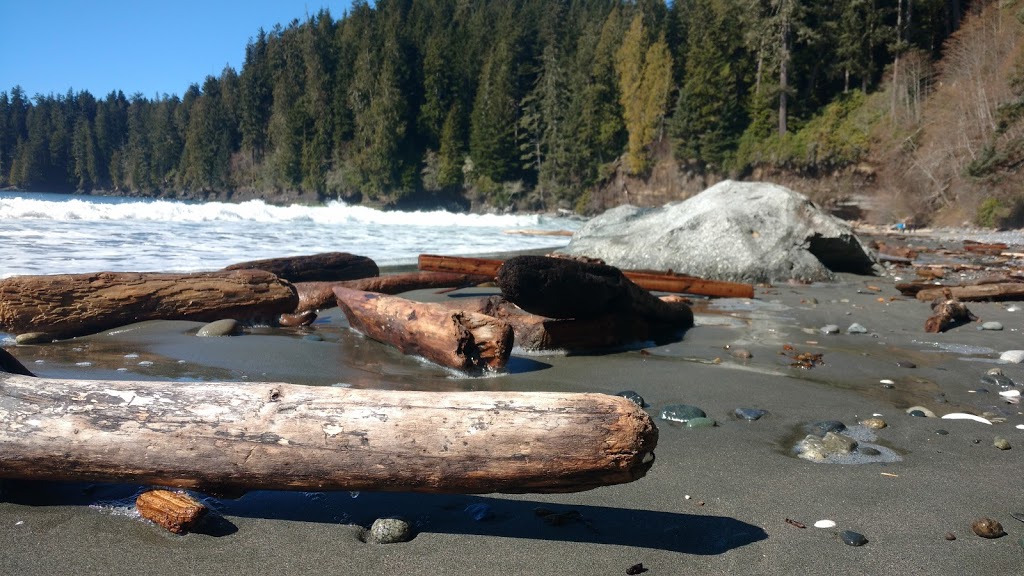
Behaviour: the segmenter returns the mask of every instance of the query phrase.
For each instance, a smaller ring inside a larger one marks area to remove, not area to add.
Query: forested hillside
[[[176,95],[66,93],[28,96],[18,86],[0,94],[0,187],[190,198],[265,198],[272,202],[346,200],[389,206],[462,203],[481,209],[597,209],[624,199],[609,191],[661,186],[661,200],[695,192],[692,185],[725,177],[800,178],[828,199],[863,189],[879,194],[896,216],[926,217],[941,209],[994,224],[1017,221],[1024,212],[1018,168],[1024,156],[1024,62],[1021,2],[973,0],[674,0],[380,0],[371,5],[359,0],[340,19],[326,12],[253,34],[240,72],[229,67]]]

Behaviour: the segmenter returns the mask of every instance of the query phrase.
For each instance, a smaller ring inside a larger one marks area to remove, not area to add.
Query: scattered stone
[[[621,396],[630,400],[637,404],[639,406],[643,408],[648,406],[643,397],[638,393],[634,391],[630,390],[626,390],[615,393],[616,396]]]
[[[837,434],[833,432],[827,432],[822,440],[823,444],[828,453],[841,454],[848,454],[854,451],[858,447],[858,442],[852,438],[841,434]]]
[[[867,538],[862,534],[849,530],[845,530],[840,533],[840,537],[844,543],[850,546],[856,546],[854,547],[862,546],[868,543]]]
[[[481,522],[493,519],[495,516],[493,509],[490,505],[482,503],[475,503],[467,506],[464,511],[470,515],[475,521]]]
[[[972,522],[971,527],[974,533],[981,537],[992,539],[1001,537],[1006,534],[1001,524],[997,521],[987,517],[983,517]]]
[[[648,569],[644,567],[642,563],[638,563],[631,566],[626,570],[626,574],[630,576],[634,576],[648,571]]]
[[[820,328],[820,332],[824,334],[838,334],[840,331],[840,326],[833,324],[829,324]]]
[[[906,413],[912,416],[923,417],[935,418],[936,414],[928,408],[921,406],[913,406],[906,409]]]
[[[881,452],[874,448],[867,446],[859,445],[857,448],[857,452],[863,455],[868,456],[880,456]]]
[[[50,342],[53,339],[45,333],[41,332],[30,332],[26,333],[20,334],[15,337],[15,343],[19,345],[25,345]]]
[[[944,436],[949,434],[949,432],[947,430],[943,429],[937,429],[935,432],[937,435]]]
[[[324,338],[320,335],[315,333],[310,333],[312,334],[307,334],[302,337],[303,341],[318,342],[322,342]]]
[[[853,323],[848,327],[847,332],[849,334],[863,334],[869,332],[865,327],[858,323]]]
[[[707,416],[705,412],[699,408],[695,406],[683,404],[675,404],[666,406],[661,412],[660,418],[667,421],[685,423],[694,418],[703,418]]]
[[[1000,450],[1007,450],[1011,449],[1010,443],[1005,438],[999,437],[995,437],[993,445]]]
[[[237,320],[231,319],[223,319],[206,324],[197,331],[196,336],[201,337],[213,337],[234,336],[242,333],[242,326]]]
[[[882,418],[873,417],[860,421],[859,423],[864,426],[870,429],[875,430],[886,428],[887,424]]]
[[[956,535],[951,532],[947,532],[944,537],[947,541],[952,541],[956,540]]]
[[[820,437],[824,437],[827,432],[841,432],[846,430],[846,425],[840,421],[834,420],[828,420],[822,421],[813,422],[804,426],[804,431],[808,434]]]
[[[795,448],[798,456],[803,459],[819,462],[823,461],[827,458],[828,453],[821,438],[814,435],[807,435],[803,440],[799,442]]]
[[[374,521],[371,527],[365,536],[368,543],[379,544],[387,544],[403,542],[407,541],[410,537],[411,533],[411,527],[408,521],[400,518],[381,518]]]
[[[900,360],[895,363],[897,367],[909,369],[917,368],[917,365],[913,362],[905,360]]]
[[[815,522],[813,526],[817,528],[824,529],[833,528],[837,525],[835,521],[824,519]]]
[[[750,408],[738,408],[733,411],[736,418],[749,421],[756,421],[767,414],[766,410]]]
[[[1010,401],[1018,401],[1021,396],[1021,391],[1016,389],[1008,390],[1000,391],[999,394],[1000,396],[1005,398]]]
[[[1003,330],[1003,326],[1000,322],[992,321],[982,322],[980,329],[982,330],[999,331]]]
[[[1011,379],[1003,374],[1002,372],[994,373],[991,371],[982,376],[980,380],[981,384],[991,386],[996,386],[1002,388],[1011,388],[1016,386],[1015,382]]]
[[[1019,364],[1024,362],[1024,350],[1009,350],[1004,352],[1000,356],[1000,360],[1011,363]]]
[[[713,427],[717,426],[717,422],[713,419],[705,417],[697,417],[689,419],[686,423],[686,428],[702,428]]]

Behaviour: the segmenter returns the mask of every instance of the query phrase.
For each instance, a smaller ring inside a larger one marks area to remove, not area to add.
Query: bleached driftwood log
[[[649,415],[628,399],[611,395],[546,392],[430,392],[365,390],[269,383],[206,383],[58,380],[0,373],[0,478],[139,483],[215,492],[264,489],[316,491],[351,490],[481,493],[568,492],[633,481],[643,476],[652,464],[658,432]]]
[[[392,295],[414,290],[436,288],[448,288],[474,285],[493,280],[493,276],[434,272],[413,272],[396,274],[337,282],[308,282],[296,283],[295,287],[299,297],[297,312],[313,311],[337,305],[333,290],[335,286],[357,290]]]

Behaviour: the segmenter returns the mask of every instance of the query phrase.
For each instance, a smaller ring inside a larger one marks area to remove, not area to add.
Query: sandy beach
[[[1002,330],[983,330],[974,322],[937,335],[923,332],[929,305],[900,295],[891,274],[877,277],[844,275],[834,284],[758,286],[754,300],[695,300],[696,325],[679,342],[585,355],[514,354],[505,375],[463,378],[352,333],[338,309],[327,310],[311,328],[255,328],[236,338],[196,338],[197,322],[151,321],[98,335],[45,345],[12,346],[7,349],[38,375],[60,378],[261,381],[406,390],[547,390],[614,393],[631,389],[643,397],[660,430],[656,462],[647,476],[633,483],[561,495],[457,495],[253,492],[234,500],[202,497],[217,515],[202,532],[177,536],[134,516],[129,509],[138,486],[0,483],[0,573],[30,575],[75,574],[547,574],[570,575],[621,574],[641,562],[647,574],[1013,574],[1024,566],[1024,523],[1010,514],[1024,512],[1020,484],[1024,450],[1024,414],[982,378],[995,367],[1015,383],[1024,384],[1024,365],[998,361],[1002,351],[1023,348],[1024,310],[1007,303],[968,303],[980,320],[1002,323]],[[819,463],[796,457],[794,448],[814,422],[841,421],[868,451],[843,463]],[[364,544],[359,534],[377,518],[398,515],[412,522],[414,533],[408,543]],[[718,425],[695,429],[659,418],[664,407],[679,404],[698,406]],[[974,535],[970,523],[984,516],[1000,521],[1007,535],[993,540]],[[476,288],[441,294],[425,290],[405,295],[430,301],[496,293],[496,289]],[[822,355],[813,368],[791,366],[799,353]],[[982,416],[993,423],[938,418],[957,411]],[[865,536],[867,544],[851,547],[839,535],[847,529]],[[753,422],[735,416],[736,409],[762,409],[766,414]],[[888,425],[873,431],[858,422],[880,417]],[[936,418],[907,414],[915,405],[929,409]],[[993,446],[997,436],[1009,441],[1010,450]],[[835,528],[815,528],[819,520],[834,520]],[[839,333],[823,333],[826,325],[837,325]],[[555,523],[543,514],[563,513]],[[867,331],[850,333],[855,322]]]

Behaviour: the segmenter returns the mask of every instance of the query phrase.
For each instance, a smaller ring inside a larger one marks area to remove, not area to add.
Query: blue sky
[[[182,95],[191,83],[201,84],[208,75],[219,76],[226,64],[241,72],[246,44],[263,28],[269,32],[277,22],[285,26],[294,18],[302,21],[327,7],[335,19],[341,18],[351,4],[347,0],[0,0],[0,91],[8,91],[19,84],[29,97],[39,94],[65,94],[70,87],[76,92],[86,89],[99,99],[113,90],[121,90],[129,97],[137,92],[150,99],[164,93]]]

